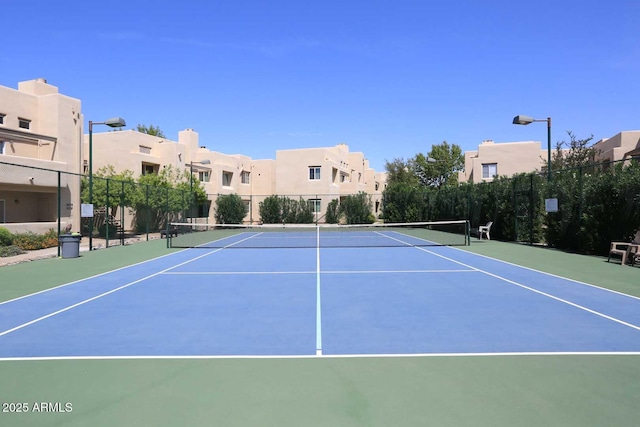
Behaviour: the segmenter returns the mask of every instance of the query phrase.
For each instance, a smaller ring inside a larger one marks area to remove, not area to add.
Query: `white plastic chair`
[[[484,233],[485,236],[486,234],[486,239],[490,241],[490,231],[492,224],[491,220],[484,226],[480,226],[478,229],[478,236],[481,241]]]

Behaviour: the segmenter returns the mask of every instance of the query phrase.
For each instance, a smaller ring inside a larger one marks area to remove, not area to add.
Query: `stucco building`
[[[259,222],[259,203],[271,195],[285,196],[296,199],[302,198],[309,203],[318,221],[322,221],[328,204],[332,200],[363,191],[371,196],[374,215],[380,215],[382,194],[387,174],[377,172],[371,168],[363,153],[349,151],[347,144],[339,144],[333,147],[310,148],[276,151],[276,158],[256,160],[241,154],[226,154],[210,150],[200,144],[198,133],[191,128],[180,132],[178,142],[141,133],[133,130],[93,133],[93,171],[112,164],[117,171],[131,170],[137,176],[149,173],[157,173],[161,169],[169,166],[192,173],[195,179],[202,183],[209,200],[209,206],[200,206],[198,222],[214,222],[214,210],[209,208],[219,195],[238,194],[248,206],[248,213],[245,221],[250,223]],[[84,153],[88,153],[88,135],[85,135]]]
[[[495,143],[491,140],[485,140],[479,145],[477,150],[465,152],[465,170],[459,173],[459,182],[482,182],[491,181],[497,176],[510,176],[523,172],[529,172],[542,169],[546,162],[547,150],[542,150],[540,142],[532,141]]]
[[[312,206],[317,220],[322,221],[329,201],[362,191],[370,194],[376,215],[381,214],[381,199],[387,174],[371,169],[363,153],[351,152],[346,144],[328,147],[275,151],[275,159],[254,159],[242,154],[226,154],[210,150],[202,144],[196,131],[188,129],[179,132],[177,141],[128,130],[104,131],[94,126],[91,145],[93,173],[106,166],[113,166],[116,172],[132,171],[134,177],[159,171],[169,166],[192,174],[202,183],[210,202],[199,209],[200,221],[213,222],[214,212],[209,207],[220,194],[239,194],[248,206],[247,222],[259,222],[259,202],[274,194],[296,198],[303,197]],[[41,79],[19,82],[17,89],[0,86],[0,224],[14,232],[29,231],[42,232],[57,227],[60,216],[62,227],[72,223],[77,231],[81,220],[81,178],[89,172],[89,136],[84,126],[80,100],[60,94],[58,88]],[[128,212],[125,227],[132,226],[132,217]]]
[[[174,141],[130,130],[93,133],[93,173],[104,166],[112,165],[119,172],[130,169],[135,177],[150,173],[156,173],[168,166],[192,173],[202,184],[208,196],[208,204],[199,208],[199,221],[213,222],[214,212],[209,208],[220,194],[239,194],[248,206],[247,222],[259,222],[259,204],[266,196],[277,195],[305,199],[311,205],[317,220],[322,221],[329,201],[360,192],[371,195],[374,214],[378,217],[382,211],[381,201],[386,182],[386,173],[374,171],[362,152],[351,152],[346,144],[325,147],[275,151],[275,159],[254,159],[242,154],[226,154],[210,150],[203,145],[196,130],[186,129],[178,133],[178,140]],[[0,222],[12,231],[30,230],[40,232],[56,227],[59,216],[63,225],[80,223],[80,199],[81,174],[88,174],[89,142],[79,100],[59,93],[59,89],[42,78],[18,83],[17,89],[0,86]],[[537,141],[495,143],[488,140],[482,142],[477,149],[465,152],[465,171],[458,174],[460,182],[490,181],[496,176],[506,176],[543,169],[548,151]],[[594,146],[599,152],[598,160],[613,161],[640,156],[640,131],[625,131],[599,141]]]
[[[542,171],[546,166],[546,161],[548,153],[546,147],[543,149],[539,141],[510,142],[496,143],[490,140],[485,140],[479,145],[477,150],[465,151],[465,170],[459,173],[459,182],[481,182],[492,181],[495,176],[511,176],[515,174],[536,171]],[[640,131],[623,131],[609,138],[605,138],[598,141],[592,146],[597,150],[596,162],[612,162],[640,156]]]
[[[601,161],[607,161],[612,162],[627,159],[634,157],[640,157],[640,130],[635,131],[627,131],[621,132],[609,138],[604,138],[596,142],[594,146],[598,151],[598,159]]]
[[[57,87],[49,84],[43,78],[19,83],[17,89],[0,86],[0,161],[5,164],[0,164],[0,224],[14,232],[30,231],[41,232],[57,227],[57,220],[59,216],[63,224],[79,224],[80,216],[79,193],[82,158],[83,118],[80,100],[60,94]]]

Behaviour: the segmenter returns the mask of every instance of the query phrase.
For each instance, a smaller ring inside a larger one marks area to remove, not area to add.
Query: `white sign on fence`
[[[93,204],[81,204],[81,217],[86,217],[93,218]]]

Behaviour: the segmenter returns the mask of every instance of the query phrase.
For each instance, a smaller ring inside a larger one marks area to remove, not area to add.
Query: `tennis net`
[[[172,223],[168,230],[169,246],[173,248],[283,248],[380,247],[468,245],[470,241],[469,234],[469,222],[465,220],[449,221],[402,223],[352,224],[345,225],[331,224],[263,224],[257,225],[235,224],[208,224]]]

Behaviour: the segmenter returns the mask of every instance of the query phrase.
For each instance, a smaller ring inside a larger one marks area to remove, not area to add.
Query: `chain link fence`
[[[335,222],[339,219],[332,216],[347,196],[338,194],[295,194],[279,195],[275,194],[265,195],[239,195],[246,207],[247,213],[242,222],[248,224],[272,223],[277,215],[272,211],[278,210],[282,221],[290,223],[296,222],[317,223]],[[210,221],[216,222],[217,201],[223,194],[208,194],[209,204],[207,207],[199,206],[200,220],[208,216]],[[370,204],[370,212],[374,221],[382,214],[382,194],[362,194]],[[273,206],[273,202],[277,199],[278,206]]]
[[[80,232],[83,236],[104,239],[106,247],[124,243],[126,238],[135,237],[149,239],[150,233],[161,232],[172,222],[188,221],[195,210],[194,195],[190,192],[164,186],[152,186],[137,183],[133,180],[123,181],[95,176],[91,179],[87,176],[34,166],[0,162],[0,224],[11,232],[24,232],[43,233],[54,229],[59,235],[65,232]]]
[[[427,220],[469,219],[473,229],[492,221],[491,236],[500,240],[542,245],[582,253],[607,255],[611,240],[631,241],[637,239],[640,228],[640,163],[636,160],[621,161],[592,164],[569,169],[554,171],[549,179],[545,174],[532,173],[518,175],[510,178],[500,177],[490,182],[462,184],[456,187],[437,190],[426,190],[420,194],[421,205],[419,209]],[[550,198],[557,200],[557,210],[547,211],[547,202]],[[387,198],[384,206],[389,207],[395,201]]]

